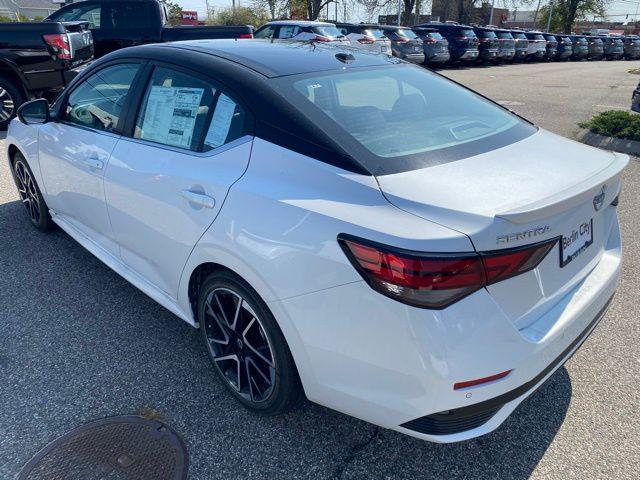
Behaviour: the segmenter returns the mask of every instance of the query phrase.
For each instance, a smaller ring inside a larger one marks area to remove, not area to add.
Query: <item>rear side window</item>
[[[246,123],[244,110],[232,99],[207,82],[190,75],[164,68],[156,68],[149,84],[137,119],[134,137],[152,142],[199,152],[215,149],[244,135]]]
[[[301,30],[299,26],[295,25],[281,25],[278,34],[278,39],[289,39],[294,37],[298,35]]]
[[[62,22],[67,21],[86,21],[90,23],[90,28],[97,29],[101,28],[101,7],[99,4],[91,3],[84,3],[78,5],[70,6],[52,14],[49,18],[52,21]]]
[[[66,122],[107,132],[115,132],[118,124],[124,103],[133,81],[139,69],[139,64],[119,64],[104,68],[89,77],[71,92],[67,100],[67,105],[63,115]]]
[[[320,76],[294,81],[293,88],[304,97],[301,107],[312,116],[322,113],[341,128],[347,136],[353,139],[382,162],[391,162],[395,159],[411,155],[419,155],[493,136],[522,123],[516,116],[443,78],[414,67],[400,67]],[[309,109],[304,102],[313,104],[314,109]]]
[[[152,6],[152,2],[107,2],[105,5],[105,16],[103,28],[107,27],[120,30],[147,29],[151,27],[152,23],[151,10]]]
[[[332,25],[328,26],[316,26],[312,27],[312,30],[315,34],[329,38],[336,38],[344,36],[336,27]]]
[[[254,38],[261,39],[269,39],[273,38],[274,33],[275,29],[274,27],[269,25],[261,28],[257,30],[254,34]]]

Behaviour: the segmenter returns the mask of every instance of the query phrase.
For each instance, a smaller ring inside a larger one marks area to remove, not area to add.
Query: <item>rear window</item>
[[[529,34],[528,33],[527,38],[534,40],[545,40],[542,34]]]
[[[338,38],[344,36],[342,32],[336,27],[332,25],[328,26],[314,26],[312,29],[313,33],[329,38]]]
[[[372,171],[380,172],[401,171],[455,159],[456,155],[469,156],[493,149],[513,142],[515,137],[531,135],[536,129],[504,109],[484,99],[476,94],[424,69],[404,66],[353,72],[317,74],[278,79],[284,84],[281,93],[321,128],[343,145],[347,151],[368,159]]]
[[[426,35],[430,38],[436,40],[442,40],[443,38],[441,34],[437,32],[430,32]]]
[[[514,32],[516,33],[512,33],[512,35],[514,38],[515,39],[526,39],[526,37],[524,33],[520,32]]]
[[[367,36],[369,36],[373,37],[377,39],[380,39],[384,37],[384,34],[382,30],[378,29],[365,29],[362,33]]]
[[[497,32],[497,35],[499,39],[513,39],[514,37],[508,32]]]
[[[412,39],[418,38],[418,36],[410,29],[398,29],[397,31],[396,29],[396,34],[401,37]]]
[[[458,31],[458,35],[464,37],[476,37],[476,36],[475,32],[471,29],[461,29]]]
[[[485,31],[481,30],[477,32],[477,35],[481,38],[498,38],[494,31]]]

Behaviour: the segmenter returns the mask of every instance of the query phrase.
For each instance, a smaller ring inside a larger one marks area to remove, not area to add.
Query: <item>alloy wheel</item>
[[[0,121],[5,121],[9,120],[12,116],[15,108],[13,99],[8,91],[0,86]]]
[[[30,172],[22,160],[18,160],[15,164],[14,168],[20,199],[27,210],[30,218],[34,223],[39,224],[41,217],[39,196],[35,182]]]
[[[227,288],[217,288],[209,293],[205,302],[203,325],[207,340],[207,345],[218,368],[232,388],[245,399],[255,403],[267,400],[273,392],[276,376],[275,356],[261,320],[249,304],[240,294]]]

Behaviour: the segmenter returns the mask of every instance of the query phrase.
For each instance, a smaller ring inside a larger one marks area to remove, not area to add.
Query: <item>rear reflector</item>
[[[413,252],[383,245],[347,235],[339,235],[338,241],[350,262],[374,290],[403,303],[423,308],[442,309],[484,287],[530,270],[536,267],[556,243],[557,239],[536,245],[494,252],[449,254]]]
[[[474,380],[455,383],[453,388],[456,390],[462,389],[475,386],[486,383],[501,379],[507,376],[512,370],[508,370],[503,372],[490,376]]]

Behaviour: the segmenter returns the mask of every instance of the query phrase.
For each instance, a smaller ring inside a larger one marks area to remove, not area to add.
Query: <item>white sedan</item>
[[[41,99],[23,105],[7,136],[9,163],[32,225],[44,231],[56,224],[119,274],[188,323],[199,328],[217,374],[240,403],[261,413],[276,414],[291,410],[305,394],[308,399],[381,426],[431,441],[453,443],[493,431],[580,346],[602,317],[616,289],[621,263],[620,234],[616,210],[626,156],[597,150],[544,131],[494,103],[434,73],[392,58],[330,46],[249,41],[197,41],[126,48],[100,59],[79,76],[51,106]]]

